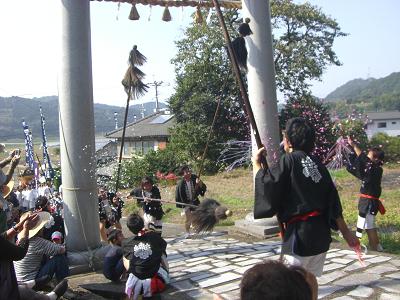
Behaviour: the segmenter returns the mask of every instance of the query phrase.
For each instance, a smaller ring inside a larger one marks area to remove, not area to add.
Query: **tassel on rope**
[[[195,16],[195,23],[199,24],[203,24],[203,18],[200,7],[201,6],[197,6]]]
[[[129,19],[132,20],[139,20],[140,18],[140,16],[136,8],[136,7],[135,3],[132,3],[132,7],[129,15]]]
[[[166,5],[163,13],[162,20],[166,22],[168,22],[172,20],[172,18],[169,10],[167,5]]]

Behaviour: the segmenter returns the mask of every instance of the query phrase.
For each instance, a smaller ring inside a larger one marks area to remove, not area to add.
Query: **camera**
[[[16,149],[15,152],[14,156],[15,155],[16,156],[20,156],[21,154],[21,150],[20,149]]]

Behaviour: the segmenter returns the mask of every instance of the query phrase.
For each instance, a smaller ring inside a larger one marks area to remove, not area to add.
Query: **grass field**
[[[252,170],[248,169],[238,169],[231,172],[220,173],[214,176],[205,176],[201,179],[206,183],[208,189],[206,195],[207,197],[216,199],[233,211],[233,216],[218,225],[233,225],[235,220],[242,218],[252,211],[253,203]],[[391,253],[400,254],[400,207],[399,203],[400,197],[400,191],[398,187],[400,183],[400,165],[392,166],[384,169],[384,175],[382,183],[383,189],[382,198],[387,211],[385,215],[378,214],[377,219],[377,223],[379,227],[381,242],[385,250]],[[344,170],[331,172],[340,194],[343,210],[344,218],[352,229],[355,230],[358,212],[357,207],[360,182],[354,177]],[[164,218],[164,222],[182,223],[183,219],[180,215],[180,210],[169,204],[164,204],[164,209],[171,208]],[[160,186],[161,195],[163,199],[174,200],[175,186]],[[125,215],[137,209],[136,204],[133,200],[126,203]],[[367,245],[366,233],[364,234],[362,242]],[[336,234],[336,239],[341,240],[340,236]]]
[[[236,220],[244,218],[248,213],[252,211],[254,198],[253,196],[252,169],[237,169],[231,172],[225,172],[212,176],[203,176],[202,179],[206,184],[208,189],[206,196],[217,200],[233,211],[233,216],[218,225],[226,226],[233,225]],[[400,206],[398,202],[400,201],[400,165],[385,165],[382,184],[383,190],[381,198],[385,200],[386,214],[377,216],[377,223],[380,228],[380,236],[382,245],[388,252],[393,253],[400,254]],[[340,194],[345,219],[354,230],[358,213],[357,205],[360,182],[345,170],[331,172]],[[164,217],[164,222],[182,223],[183,219],[180,215],[180,210],[171,204],[164,204],[164,210],[171,209]],[[175,201],[175,185],[160,185],[159,187],[163,199]],[[137,210],[136,201],[127,201],[124,212],[125,215]],[[50,147],[50,153],[52,161],[59,162],[57,147]],[[7,144],[6,150],[10,151],[16,147],[24,149],[23,145],[17,145]],[[42,152],[37,143],[34,151],[38,154]],[[7,157],[8,153],[0,153],[0,160]],[[367,244],[366,234],[363,238],[363,243]],[[335,237],[340,240],[339,236]]]

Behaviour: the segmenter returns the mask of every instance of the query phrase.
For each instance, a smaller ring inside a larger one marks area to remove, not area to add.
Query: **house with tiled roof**
[[[128,124],[126,128],[124,144],[123,158],[128,158],[133,156],[131,155],[143,155],[152,150],[164,149],[168,142],[170,135],[169,131],[175,124],[175,117],[167,110],[162,110]],[[122,134],[122,127],[106,134],[105,137],[116,140],[118,153],[119,153],[121,144]]]
[[[386,134],[390,136],[400,136],[400,111],[388,111],[386,112],[370,112],[366,113],[368,121],[366,127],[366,132],[369,139],[376,134],[381,132]]]

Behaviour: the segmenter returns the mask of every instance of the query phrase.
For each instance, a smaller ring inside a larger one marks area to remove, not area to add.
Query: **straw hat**
[[[14,185],[14,181],[12,179],[7,185],[3,185],[2,189],[2,193],[4,198],[8,197],[8,196],[11,192],[13,189]]]
[[[29,230],[29,235],[28,237],[29,239],[35,236],[42,228],[48,224],[50,224],[52,218],[49,212],[38,212],[36,213],[39,217],[39,219],[36,224],[33,228]],[[32,212],[27,212],[21,216],[21,218],[26,214],[28,214]],[[20,239],[20,235],[18,235],[18,239]]]

